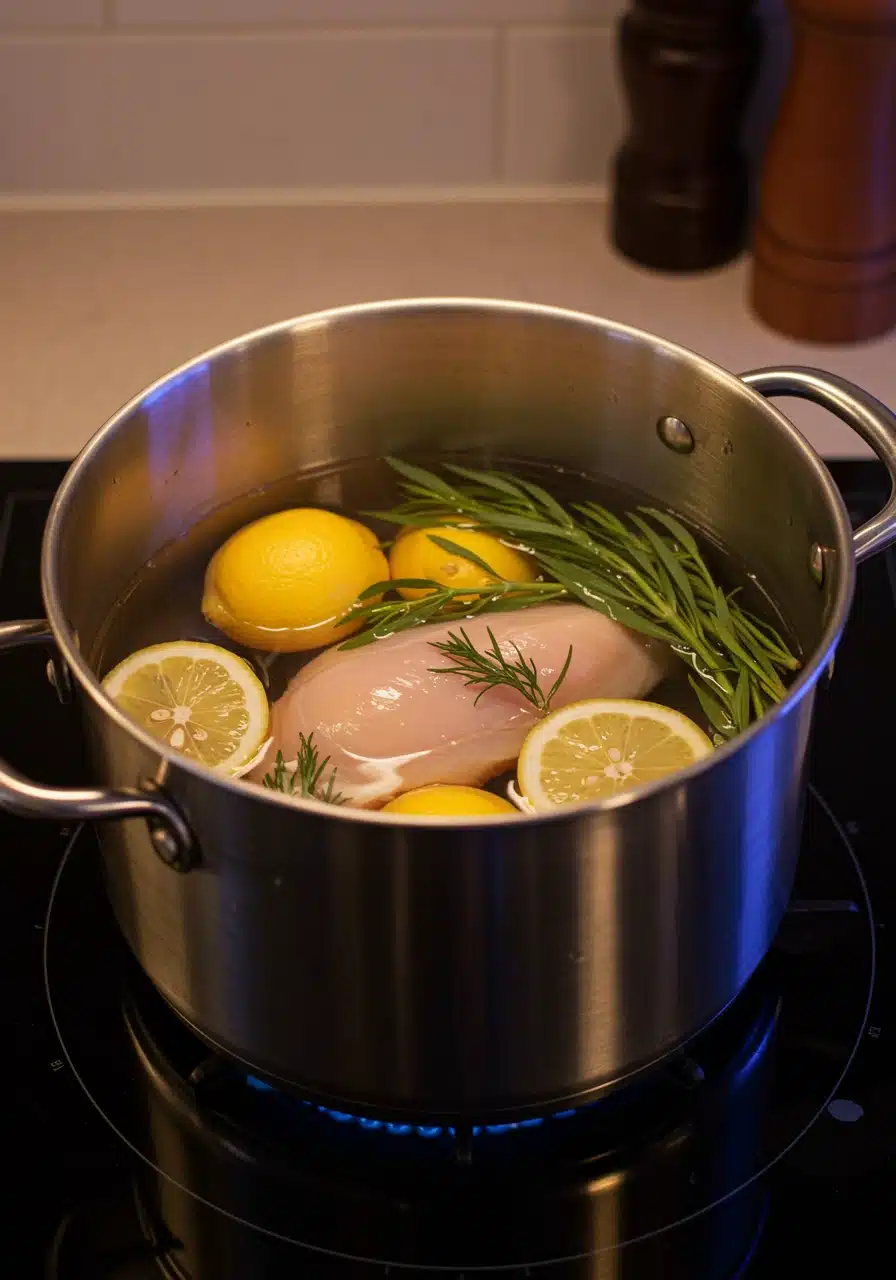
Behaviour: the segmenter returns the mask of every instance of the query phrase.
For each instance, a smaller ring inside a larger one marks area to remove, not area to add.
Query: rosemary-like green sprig
[[[434,673],[455,674],[463,677],[467,686],[483,685],[473,702],[475,706],[487,690],[499,686],[508,686],[520,694],[539,711],[547,712],[554,697],[566,676],[574,653],[571,645],[560,673],[547,693],[540,688],[538,671],[533,660],[525,660],[517,644],[513,644],[517,657],[509,662],[502,652],[490,627],[486,629],[491,646],[480,653],[464,630],[460,628],[458,632],[449,632],[447,641],[431,641],[433,647],[455,665],[428,669]]]
[[[448,588],[430,579],[393,579],[374,584],[360,595],[358,602],[343,618],[342,623],[362,621],[363,629],[340,644],[339,649],[353,649],[430,621],[446,621],[469,618],[483,612],[503,612],[527,608],[533,605],[563,598],[568,594],[565,587],[555,582],[516,583],[499,580],[481,587]],[[426,591],[425,595],[412,599],[382,599],[386,594],[400,588]]]
[[[393,511],[373,513],[398,525],[428,526],[436,520],[462,523],[493,532],[534,557],[550,582],[483,591],[474,609],[431,594],[419,603],[430,606],[407,624],[505,607],[526,607],[536,600],[518,599],[510,593],[539,587],[538,599],[558,597],[549,593],[552,586],[641,634],[667,643],[687,663],[690,679],[709,722],[719,737],[731,737],[785,696],[784,676],[801,665],[777,631],[739,606],[735,592],[728,593],[716,582],[691,533],[671,513],[644,507],[620,517],[593,501],[566,508],[534,482],[500,472],[487,472],[447,463],[442,468],[452,479],[390,457],[389,464],[401,477],[405,501]]]
[[[313,743],[313,732],[307,736],[300,733],[295,769],[291,773],[281,751],[277,752],[272,772],[264,775],[263,784],[266,788],[305,798],[311,798],[339,806],[345,803],[344,796],[335,791],[336,767],[332,768],[324,784],[322,779],[329,761],[329,755],[320,762],[318,749]]]

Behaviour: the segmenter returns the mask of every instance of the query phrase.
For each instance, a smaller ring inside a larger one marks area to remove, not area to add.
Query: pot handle
[[[855,558],[858,564],[896,541],[896,416],[880,401],[844,378],[808,367],[762,368],[740,375],[742,380],[754,390],[768,397],[791,396],[811,401],[826,409],[859,434],[871,447],[886,467],[891,481],[891,491],[886,503],[879,513],[855,532],[853,538]]]
[[[153,783],[146,782],[139,788],[115,790],[103,788],[65,789],[32,782],[0,759],[0,807],[18,816],[43,818],[64,821],[106,820],[139,817],[146,818],[154,850],[166,864],[179,871],[189,870],[194,864],[192,835],[186,821],[175,804]],[[52,632],[45,619],[0,623],[0,652],[37,644],[54,645]]]

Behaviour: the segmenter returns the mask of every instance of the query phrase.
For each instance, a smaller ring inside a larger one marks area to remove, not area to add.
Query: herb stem
[[[305,798],[311,798],[335,805],[345,804],[345,799],[335,788],[337,770],[333,766],[324,782],[324,776],[330,757],[325,757],[321,762],[317,748],[313,742],[313,732],[307,736],[300,733],[294,771],[286,762],[281,751],[277,752],[272,772],[264,775],[263,784],[266,788]]]
[[[339,648],[345,650],[360,647],[370,642],[436,619],[440,621],[468,618],[483,612],[514,611],[568,596],[567,588],[556,582],[540,582],[524,583],[497,581],[481,587],[449,588],[429,579],[394,579],[375,584],[362,593],[358,603],[345,615],[344,622],[362,620],[363,630],[343,641]],[[387,592],[408,587],[427,592],[417,599],[381,599]]]
[[[491,646],[482,652],[478,651],[465,630],[461,627],[458,633],[449,632],[446,641],[431,641],[432,647],[454,663],[447,667],[428,668],[433,673],[460,675],[468,686],[483,686],[474,700],[474,706],[489,689],[501,686],[510,687],[532,704],[538,711],[547,712],[554,697],[567,675],[573,654],[571,645],[561,670],[549,691],[545,693],[540,686],[537,667],[532,659],[525,659],[518,646],[511,642],[517,658],[509,660],[502,651],[491,628],[486,628]]]
[[[574,598],[634,630],[668,644],[687,664],[706,716],[719,736],[730,737],[786,695],[783,674],[798,670],[800,663],[774,628],[742,608],[715,580],[691,532],[671,513],[647,506],[620,517],[592,501],[567,509],[537,484],[505,473],[483,471],[448,463],[442,467],[451,479],[397,459],[386,459],[401,478],[405,501],[393,511],[372,513],[400,525],[425,527],[439,520],[449,533],[451,521],[491,532],[533,556],[549,580],[531,584],[494,583],[479,589],[452,590],[427,582],[428,595],[416,601],[380,601],[366,605],[363,598],[349,617],[362,616],[366,629],[341,646],[352,647],[432,619],[461,618],[563,598]],[[381,594],[399,584],[381,583],[365,594]]]

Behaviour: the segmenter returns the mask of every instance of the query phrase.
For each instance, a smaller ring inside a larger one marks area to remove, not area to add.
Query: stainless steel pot
[[[42,575],[47,621],[9,624],[0,631],[2,645],[53,641],[77,694],[101,788],[71,792],[34,785],[5,765],[0,768],[0,803],[19,814],[67,819],[146,819],[105,825],[101,835],[109,892],[120,924],[139,962],[179,1014],[208,1041],[265,1074],[342,1104],[427,1115],[491,1116],[586,1098],[647,1066],[695,1033],[737,996],[772,942],[790,893],[799,843],[806,750],[817,680],[829,666],[850,606],[856,564],[896,538],[896,499],[854,536],[836,488],[819,457],[765,396],[791,395],[817,401],[868,440],[896,477],[896,420],[881,404],[843,380],[806,369],[759,370],[739,379],[687,350],[603,319],[541,307],[489,301],[417,300],[353,307],[302,318],[240,338],[190,363],[138,396],[99,431],[73,465],[56,496],[45,534]],[[296,803],[243,782],[222,781],[167,752],[125,719],[103,692],[86,660],[104,618],[140,566],[208,510],[298,471],[370,456],[434,450],[445,440],[488,461],[499,455],[547,459],[631,485],[684,515],[739,554],[786,609],[808,659],[785,702],[752,729],[672,781],[600,806],[482,825],[403,819]]]

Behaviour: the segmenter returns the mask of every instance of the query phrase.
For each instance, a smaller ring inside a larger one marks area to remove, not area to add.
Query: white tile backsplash
[[[0,200],[49,192],[203,191],[209,188],[397,188],[602,184],[623,132],[625,112],[617,75],[616,20],[632,0],[0,0]],[[786,62],[785,0],[756,0],[771,37],[759,93],[748,116],[748,136],[755,155],[772,120]]]
[[[114,19],[123,24],[198,24],[212,26],[219,24],[310,23],[352,23],[368,25],[387,23],[405,23],[417,26],[499,22],[598,22],[610,20],[624,7],[625,0],[113,0]]]
[[[617,145],[623,124],[615,65],[615,35],[611,28],[561,30],[539,29],[508,32],[505,58],[503,177],[513,183],[602,183],[606,180],[608,163]]]
[[[0,0],[0,29],[100,26],[104,19],[104,0]]]
[[[424,33],[381,35],[360,32],[295,38],[124,39],[0,42],[0,189],[130,189],[472,183],[488,181],[493,173],[494,36],[485,31],[430,38]]]

